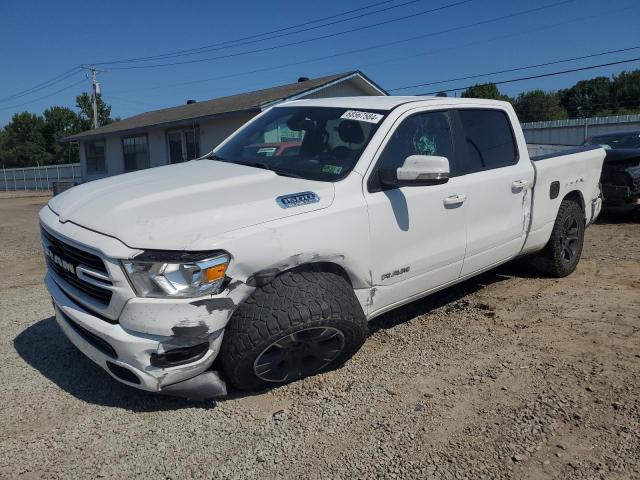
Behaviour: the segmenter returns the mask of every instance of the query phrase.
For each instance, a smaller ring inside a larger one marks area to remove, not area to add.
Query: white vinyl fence
[[[19,190],[52,190],[54,182],[66,182],[81,183],[81,171],[79,163],[71,164],[55,165],[32,167],[5,169],[3,168],[0,173],[0,191]]]

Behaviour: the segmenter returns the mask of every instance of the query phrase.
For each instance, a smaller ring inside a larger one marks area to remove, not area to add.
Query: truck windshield
[[[276,107],[250,124],[221,147],[204,157],[208,159],[247,165],[271,170],[280,175],[315,180],[332,182],[345,178],[354,167],[363,151],[385,116],[386,112],[370,110],[366,111],[340,108],[312,107]]]

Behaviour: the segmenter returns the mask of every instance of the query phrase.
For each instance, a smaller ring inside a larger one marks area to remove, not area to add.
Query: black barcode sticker
[[[384,116],[381,114],[363,111],[348,110],[340,117],[343,119],[347,119],[360,121],[377,124]]]

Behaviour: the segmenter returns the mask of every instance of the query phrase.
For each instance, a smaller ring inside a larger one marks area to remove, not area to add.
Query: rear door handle
[[[465,202],[466,198],[466,195],[462,194],[456,194],[458,195],[454,195],[446,197],[443,201],[445,207],[456,207],[461,205]]]
[[[528,188],[529,184],[530,183],[526,180],[516,180],[511,184],[511,188],[513,193],[518,193]]]

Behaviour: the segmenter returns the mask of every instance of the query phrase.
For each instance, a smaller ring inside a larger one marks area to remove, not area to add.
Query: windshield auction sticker
[[[360,121],[377,124],[384,116],[381,114],[369,112],[361,111],[348,110],[340,117],[343,119],[348,119]]]
[[[343,168],[341,166],[337,166],[328,164],[325,164],[322,169],[323,174],[324,173],[330,173],[335,175],[339,175],[342,171]]]

